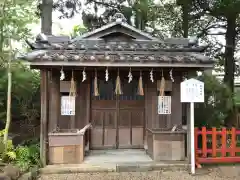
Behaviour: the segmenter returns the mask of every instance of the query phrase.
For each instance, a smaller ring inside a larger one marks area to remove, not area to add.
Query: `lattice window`
[[[69,115],[67,116],[75,115],[75,97],[71,96],[62,96],[61,99],[61,115]]]
[[[158,114],[171,114],[171,96],[158,96]]]

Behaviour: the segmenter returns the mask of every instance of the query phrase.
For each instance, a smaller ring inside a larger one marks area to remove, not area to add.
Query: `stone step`
[[[40,174],[60,174],[75,173],[106,172],[136,172],[157,171],[185,171],[189,169],[189,165],[187,163],[183,162],[172,163],[168,162],[156,163],[151,163],[148,162],[144,163],[139,163],[141,164],[133,163],[124,163],[116,164],[104,163],[94,164],[96,165],[90,164],[70,165],[51,165],[47,166],[44,168],[40,169]]]

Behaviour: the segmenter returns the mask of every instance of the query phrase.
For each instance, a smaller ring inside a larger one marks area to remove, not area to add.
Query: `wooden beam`
[[[61,104],[60,95],[60,73],[58,70],[54,69],[51,70],[50,91],[50,100],[49,123],[49,132],[51,132],[55,130],[59,127],[59,120],[61,111],[60,110],[60,102]]]
[[[213,64],[207,64],[185,63],[172,63],[168,62],[164,63],[152,63],[144,62],[146,63],[141,63],[133,62],[135,63],[129,62],[124,62],[120,63],[116,62],[117,63],[105,62],[97,62],[99,63],[93,62],[89,62],[71,61],[68,62],[64,61],[38,61],[35,62],[30,62],[29,65],[32,66],[60,66],[58,67],[67,66],[73,66],[92,67],[150,67],[155,68],[159,67],[161,68],[165,67],[174,68],[213,68]]]
[[[40,132],[40,158],[43,166],[46,166],[47,164],[47,149],[48,131],[48,125],[47,127],[48,119],[48,72],[46,69],[40,71],[41,81],[40,80],[41,96],[41,113]]]

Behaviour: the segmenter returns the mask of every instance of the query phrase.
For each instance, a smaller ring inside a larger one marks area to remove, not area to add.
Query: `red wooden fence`
[[[195,128],[195,149],[196,163],[198,167],[200,165],[198,164],[211,163],[233,163],[240,162],[240,145],[238,148],[238,136],[237,138],[238,134],[240,140],[240,130],[237,130],[234,128],[229,129],[223,128],[220,130],[215,129],[217,128],[212,128],[211,130],[207,130],[206,127],[202,127],[201,129]],[[199,136],[201,136],[201,141],[199,144]],[[202,144],[202,147],[198,147],[200,143]]]

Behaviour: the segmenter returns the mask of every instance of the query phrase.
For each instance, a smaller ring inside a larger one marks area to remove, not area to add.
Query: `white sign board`
[[[198,80],[191,78],[193,79],[186,80],[182,82],[181,83],[181,102],[204,102],[204,83]]]
[[[61,99],[61,115],[69,115],[67,116],[75,115],[75,97],[71,96],[62,96]]]
[[[171,114],[171,96],[158,96],[158,114]]]

